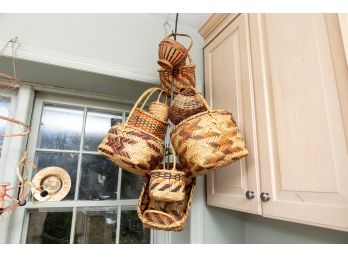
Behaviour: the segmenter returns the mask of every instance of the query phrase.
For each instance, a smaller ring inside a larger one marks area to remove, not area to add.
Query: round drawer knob
[[[260,195],[260,199],[264,202],[266,202],[270,200],[271,198],[271,196],[267,193],[262,192]]]
[[[252,191],[247,191],[246,194],[246,198],[250,200],[254,199],[255,197],[255,193]]]

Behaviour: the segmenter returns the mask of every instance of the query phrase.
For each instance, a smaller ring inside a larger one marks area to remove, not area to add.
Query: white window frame
[[[4,172],[0,172],[0,181],[5,181],[5,173],[4,171],[6,167],[6,163],[8,154],[9,146],[10,143],[12,138],[10,137],[4,137],[0,159],[0,169]],[[12,90],[0,88],[0,95],[5,98],[9,98],[10,99],[9,116],[14,116],[15,114],[16,107],[17,103],[17,96],[18,90],[16,89]],[[14,125],[10,123],[9,122],[4,133],[8,134],[12,131]]]
[[[76,221],[76,213],[80,207],[90,208],[89,207],[111,208],[118,209],[116,243],[119,243],[119,238],[121,211],[122,206],[135,206],[136,209],[137,200],[119,200],[120,193],[117,194],[118,200],[93,201],[87,200],[76,201],[77,194],[75,194],[75,201],[45,202],[36,202],[28,201],[27,205],[22,208],[18,208],[15,210],[16,214],[14,219],[14,223],[11,242],[16,243],[25,243],[28,226],[28,217],[27,210],[39,209],[48,209],[52,208],[59,209],[64,209],[68,208],[72,209],[73,215],[72,220],[70,240],[70,244],[74,242],[75,227]],[[35,101],[35,105],[33,109],[31,133],[29,137],[28,146],[28,154],[30,159],[34,160],[36,150],[40,124],[42,114],[43,106],[51,103],[69,107],[83,107],[85,113],[88,107],[90,109],[120,112],[129,112],[132,106],[125,104],[116,103],[107,101],[95,100],[78,97],[54,94],[42,92],[38,92]],[[154,232],[152,229],[151,234],[151,243],[165,243],[169,242],[169,236],[162,233]],[[75,189],[77,191],[79,186],[81,171],[81,158],[79,158],[77,174],[77,185]],[[55,150],[55,152],[75,152],[80,155],[82,154],[81,150],[82,142],[79,151]],[[118,187],[118,192],[120,192],[121,176],[122,172],[120,168],[119,172]],[[84,128],[86,120],[86,115],[84,115]]]

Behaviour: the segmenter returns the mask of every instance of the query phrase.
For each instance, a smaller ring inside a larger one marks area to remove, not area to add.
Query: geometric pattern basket
[[[196,182],[196,178],[189,178],[184,182],[186,183],[185,192],[185,196],[184,200],[178,202],[174,202],[170,203],[161,201],[156,201],[150,198],[149,193],[149,182],[146,182],[144,185],[138,202],[137,211],[139,219],[141,220],[145,228],[149,228],[153,229],[171,231],[180,231],[184,229],[186,224],[187,219],[191,208],[191,204],[195,187]]]
[[[208,111],[196,114],[184,120],[174,127],[171,133],[171,138],[173,146],[178,156],[180,163],[185,171],[191,172],[191,176],[197,176],[206,174],[213,170],[223,167],[247,155],[248,153],[244,140],[231,113],[224,110],[211,110],[202,96],[202,98],[208,110]]]

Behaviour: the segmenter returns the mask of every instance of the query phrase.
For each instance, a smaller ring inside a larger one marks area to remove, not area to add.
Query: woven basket
[[[175,125],[179,123],[183,120],[189,117],[198,113],[203,112],[207,110],[207,108],[199,95],[199,92],[194,88],[186,88],[181,91],[174,99],[169,109],[169,118],[172,122]]]
[[[166,169],[165,165],[164,163],[162,169],[158,169],[151,171],[151,176],[149,190],[150,198],[157,201],[163,201],[167,202],[182,201],[185,196],[185,172],[177,170],[176,161],[175,151],[173,149],[173,165],[172,169]]]
[[[168,35],[165,39],[161,41],[159,45],[159,49],[158,53],[159,57],[158,64],[165,69],[172,70],[175,66],[179,66],[177,65],[182,63],[186,58],[190,49],[191,49],[193,42],[192,44],[192,39],[189,35],[185,34],[174,34],[175,33]],[[178,36],[182,36],[189,37],[191,42],[190,43],[189,47],[187,49],[181,44],[180,43],[173,39],[174,35]]]
[[[165,91],[162,91],[159,95],[157,101],[150,103],[149,108],[149,113],[156,117],[160,120],[163,121],[167,121],[168,119],[168,114],[169,108],[167,104],[167,96]],[[160,102],[160,98],[163,94],[165,102],[164,103]]]
[[[195,69],[196,65],[192,62],[191,56],[188,54],[189,63],[182,66],[179,66],[173,69],[174,70],[160,69],[158,70],[162,88],[164,90],[169,94],[171,94],[172,90],[172,83],[174,83],[174,87],[173,92],[174,94],[178,94],[181,90],[185,88],[192,87],[194,88],[196,84]]]
[[[170,231],[182,231],[185,227],[188,216],[190,211],[193,194],[195,189],[196,179],[194,178],[190,178],[185,180],[185,197],[183,201],[169,203],[156,201],[151,199],[149,195],[149,183],[145,183],[142,190],[139,200],[137,208],[138,217],[142,222],[145,228]]]
[[[163,142],[165,135],[167,123],[159,120],[157,118],[143,110],[144,106],[152,93],[162,90],[158,88],[151,88],[143,93],[134,106],[125,123],[115,125],[110,129],[105,137],[98,147],[98,152],[126,171],[142,176],[157,168],[163,160],[164,150]],[[148,96],[140,109],[137,107],[144,98],[146,96]]]
[[[223,167],[247,155],[248,151],[242,136],[231,113],[223,110],[211,110],[203,97],[199,94],[208,111],[196,114],[184,120],[173,128],[171,134],[171,138],[173,146],[179,158],[180,163],[184,169],[191,173],[191,176],[205,175],[211,171]]]

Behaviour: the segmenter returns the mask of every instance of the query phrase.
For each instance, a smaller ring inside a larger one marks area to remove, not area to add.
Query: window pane
[[[122,172],[121,197],[121,199],[138,199],[141,192],[141,191],[144,181],[143,177],[135,175],[131,173],[124,170]]]
[[[45,105],[43,110],[40,127],[40,131],[38,145],[41,148],[55,149],[59,149],[78,150],[80,146],[80,141],[83,122],[83,109],[61,107],[55,106]]]
[[[58,211],[53,209],[48,211],[33,211],[29,212],[29,222],[26,243],[33,244],[68,244],[70,240],[70,235],[72,216],[72,211]]]
[[[10,98],[6,98],[0,97],[0,115],[4,116],[8,116],[9,114],[10,102]],[[8,122],[9,121],[1,120],[0,121],[0,133],[1,135],[5,134],[6,129]],[[0,137],[0,146],[2,146],[4,138],[5,137]]]
[[[117,214],[117,210],[107,210],[103,211],[99,210],[84,209],[80,209],[77,211],[77,215],[75,231],[75,237],[74,242],[81,244],[108,244],[115,243],[116,239],[116,232]]]
[[[138,218],[136,210],[127,208],[128,207],[122,207],[121,217],[120,232],[120,236],[119,243],[124,244],[143,244],[150,243],[151,234],[149,229],[144,229],[142,223]]]
[[[93,111],[88,111],[87,115],[85,132],[84,145],[84,150],[91,151],[96,151],[98,146],[110,128],[112,126],[117,123],[122,123],[122,113],[116,114],[112,114]]]
[[[71,188],[68,194],[63,200],[73,200],[75,191],[76,181],[77,168],[78,162],[78,154],[70,153],[57,153],[41,152],[37,152],[36,155],[36,162],[37,168],[34,172],[33,176],[40,170],[49,166],[57,166],[62,168],[66,170],[69,174],[71,178]]]
[[[119,168],[110,161],[103,157],[99,155],[84,154],[82,160],[81,179],[79,191],[79,200],[109,200],[117,198],[117,188]]]

